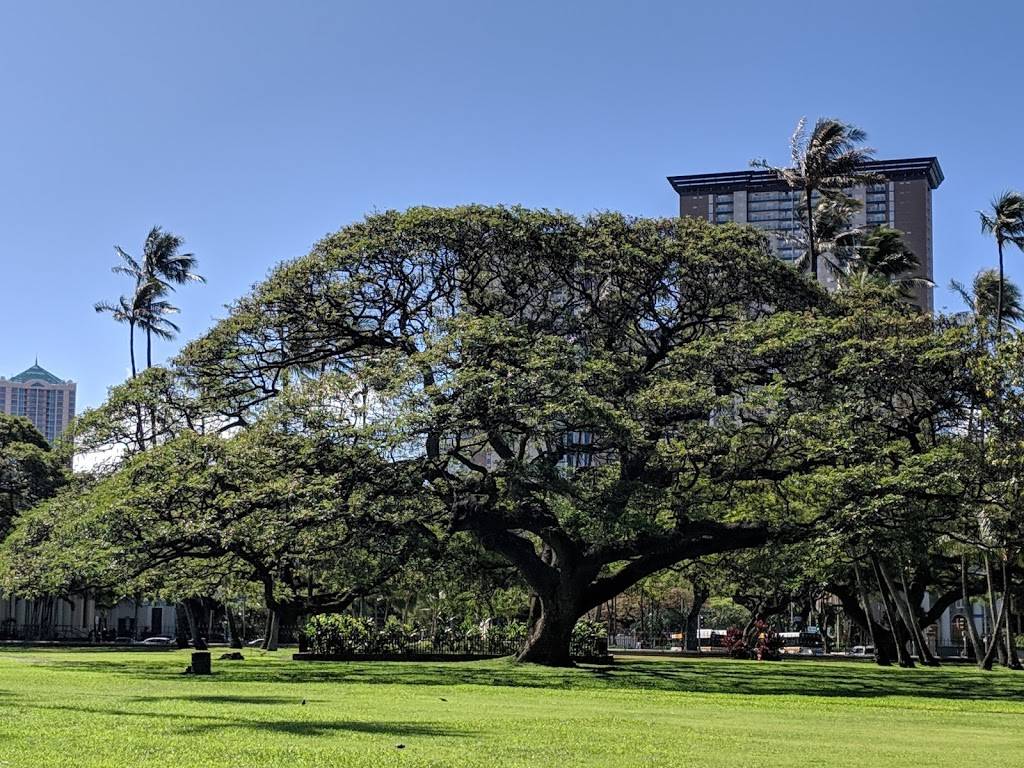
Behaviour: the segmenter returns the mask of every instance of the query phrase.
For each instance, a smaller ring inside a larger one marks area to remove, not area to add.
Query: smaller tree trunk
[[[270,613],[270,629],[266,639],[265,648],[269,651],[278,651],[280,624],[281,619],[279,609],[275,608]]]
[[[133,599],[134,616],[133,617],[133,627],[132,636],[133,640],[140,640],[140,622],[141,598],[137,593]]]
[[[992,623],[989,649],[986,652],[986,659],[990,655],[988,651],[994,649],[995,655],[1001,665],[1007,665],[1007,657],[1000,633],[1002,611],[997,611],[994,584],[994,572],[989,554],[985,552],[984,557],[989,613]],[[986,669],[991,669],[992,662],[988,662]]]
[[[175,603],[176,643],[179,649],[187,648],[190,640],[187,636],[187,630],[189,626],[188,616],[184,602]]]
[[[865,621],[873,649],[875,663],[881,666],[888,666],[892,664],[890,660],[882,648],[876,635],[875,623],[871,611],[867,593],[863,586],[859,565],[855,560],[854,562],[854,572],[861,603],[861,606],[865,616]]]
[[[991,639],[982,663],[981,668],[987,671],[991,670],[1001,645],[1000,629],[1005,616],[1007,606],[1005,601],[1004,601],[997,616],[994,621]]]
[[[981,667],[985,654],[985,649],[974,622],[973,609],[968,589],[967,566],[966,554],[961,554],[961,584],[965,614],[967,636],[973,651],[976,664]]]
[[[901,567],[900,571],[902,587],[902,593],[896,596],[898,600],[902,597],[905,606],[906,618],[911,635],[917,647],[919,659],[922,663],[928,666],[940,666],[938,659],[932,654],[925,637],[915,608],[910,599],[910,592],[906,579],[905,572]]]
[[[1006,616],[1004,623],[1007,661],[1006,666],[1011,669],[1022,670],[1022,665],[1017,653],[1015,638],[1013,634],[1011,617],[1012,597],[1012,583],[1008,565],[1011,553],[1007,552],[1005,557],[1002,561],[1002,573],[1004,588],[1003,600]]]
[[[225,613],[231,638],[230,639],[230,648],[239,649],[243,648],[244,638],[240,632],[238,624],[233,609],[225,602]]]
[[[876,582],[878,586],[886,616],[893,636],[899,667],[911,668],[915,666],[913,660],[907,651],[907,641],[904,630],[891,594],[887,588],[877,557],[873,556],[870,558]]]
[[[184,602],[184,609],[194,649],[198,651],[208,650],[208,646],[203,635],[199,620],[197,618],[197,612],[190,599]]]
[[[687,613],[685,632],[685,650],[690,651],[697,651],[699,647],[699,622],[700,612],[710,595],[710,590],[706,585],[693,583],[693,601]]]

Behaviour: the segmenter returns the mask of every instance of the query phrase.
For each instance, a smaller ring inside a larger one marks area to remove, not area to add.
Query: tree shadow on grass
[[[203,691],[206,686],[228,683],[333,683],[375,685],[446,686],[470,685],[577,690],[653,690],[717,694],[855,697],[911,696],[942,699],[1008,701],[1024,701],[1024,674],[999,670],[987,674],[968,667],[919,668],[915,669],[883,668],[864,663],[819,661],[768,662],[762,663],[722,659],[632,659],[610,665],[558,669],[515,664],[508,660],[465,662],[293,662],[286,658],[258,658],[253,661],[214,664],[214,674],[208,677],[180,676],[180,658],[104,659],[101,651],[88,659],[54,657],[45,662],[48,669],[130,675],[140,679],[177,678],[193,686],[196,700],[220,695]]]
[[[259,731],[301,736],[320,736],[342,733],[381,735],[392,737],[408,737],[412,736],[461,738],[476,735],[462,729],[457,729],[432,723],[396,722],[379,722],[340,720],[312,720],[237,721],[230,723],[212,723],[202,722],[188,728],[189,732],[217,731],[226,728],[247,728]]]
[[[304,700],[310,703],[318,703],[319,699],[304,699],[294,696],[224,695],[198,694],[194,695],[175,695],[161,696],[157,695],[135,696],[130,697],[131,702],[144,704],[171,701],[180,701],[198,704],[222,705],[226,704],[253,705],[297,705]]]
[[[64,704],[21,704],[25,708],[46,712],[55,712],[115,717],[119,720],[142,719],[177,724],[179,732],[192,734],[233,729],[244,729],[301,736],[319,736],[337,733],[355,733],[407,737],[414,736],[459,738],[478,735],[469,731],[434,722],[378,721],[318,719],[314,716],[304,719],[258,719],[233,717],[228,715],[198,712],[187,713]]]

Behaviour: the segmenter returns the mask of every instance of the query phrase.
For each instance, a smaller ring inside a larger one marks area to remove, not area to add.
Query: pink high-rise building
[[[17,416],[27,417],[51,444],[59,437],[75,415],[76,384],[72,381],[63,381],[40,366],[37,361],[33,366],[9,379],[0,377],[0,412]]]

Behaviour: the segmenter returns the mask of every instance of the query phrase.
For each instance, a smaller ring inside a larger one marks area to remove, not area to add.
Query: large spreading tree
[[[824,507],[805,497],[795,503],[785,493],[834,463],[843,445],[843,410],[836,398],[836,333],[852,333],[834,321],[842,311],[816,286],[773,257],[759,233],[745,227],[716,227],[695,220],[648,220],[607,213],[586,218],[514,208],[469,207],[444,210],[424,208],[376,215],[326,238],[306,257],[283,265],[203,338],[187,347],[179,361],[209,409],[240,428],[251,423],[298,378],[348,380],[344,390],[364,392],[357,410],[365,441],[385,463],[414,469],[446,515],[451,531],[467,531],[515,566],[534,595],[529,638],[520,659],[553,664],[569,663],[569,637],[578,617],[647,576],[686,559],[805,536]]]

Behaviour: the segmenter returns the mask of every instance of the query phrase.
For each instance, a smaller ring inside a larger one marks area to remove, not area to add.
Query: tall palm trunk
[[[137,377],[137,370],[134,344],[135,326],[135,321],[129,321],[130,354],[131,374],[133,379]]]
[[[142,409],[141,405],[137,401],[135,405],[136,415],[136,439],[139,450],[145,450]],[[137,376],[137,370],[134,341],[135,331],[135,321],[129,321],[130,351],[131,375],[134,380]]]
[[[812,189],[805,190],[806,206],[808,221],[808,230],[807,228],[810,262],[809,268],[812,277],[816,280],[818,279],[818,259],[817,248],[815,240],[812,193]]]
[[[151,328],[146,327],[146,367],[148,371],[152,366],[152,333]],[[155,407],[149,407],[150,415],[150,422],[151,430],[150,437],[153,447],[157,446],[156,413]]]
[[[1004,268],[1003,241],[997,238],[998,258],[999,265],[998,270],[999,275],[998,284],[996,320],[996,341],[1001,340],[1001,334],[1003,319]]]

